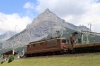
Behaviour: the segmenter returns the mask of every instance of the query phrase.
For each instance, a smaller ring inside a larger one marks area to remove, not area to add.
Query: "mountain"
[[[9,31],[7,31],[7,32],[1,35],[0,36],[0,49],[1,47],[3,42],[4,42],[11,37],[15,35],[15,32]]]
[[[62,19],[55,14],[53,13],[48,9],[47,8],[44,12],[39,15],[38,16],[38,17],[33,20],[31,24],[27,25],[27,27],[21,32],[10,38],[6,41],[4,42],[2,47],[5,48],[12,48],[14,44],[15,49],[17,47],[22,47],[20,46],[26,45],[30,42],[39,40],[43,38],[48,36],[48,34],[52,34],[52,36],[55,32],[60,31],[60,35],[62,35],[64,30],[65,32],[67,30],[68,33],[68,29],[69,30],[73,31],[72,30],[76,31],[80,30],[80,27],[78,26],[73,25],[73,24],[66,22],[64,22],[66,21]],[[87,27],[86,29],[88,29]]]

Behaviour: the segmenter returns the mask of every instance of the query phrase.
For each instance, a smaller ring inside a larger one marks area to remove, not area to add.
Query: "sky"
[[[33,19],[35,18],[46,9],[48,8],[50,11],[54,13],[61,18],[65,20],[65,21],[76,25],[79,26],[83,25],[88,27],[89,28],[90,24],[89,26],[90,22],[92,24],[92,28],[91,28],[93,32],[99,32],[100,34],[100,28],[99,30],[100,22],[100,1],[98,0],[0,0],[0,34],[2,34],[8,31],[14,31],[19,32],[26,28],[27,25],[31,23],[32,23]]]

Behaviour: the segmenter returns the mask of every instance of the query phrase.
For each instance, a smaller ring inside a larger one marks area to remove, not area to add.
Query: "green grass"
[[[100,66],[100,55],[88,55],[86,56],[72,57],[55,57],[47,58],[49,57],[41,58],[35,58],[29,59],[15,60],[13,62],[9,63],[5,62],[4,64],[0,64],[0,66]]]

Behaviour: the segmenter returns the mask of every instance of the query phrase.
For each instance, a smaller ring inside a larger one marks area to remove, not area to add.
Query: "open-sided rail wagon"
[[[80,52],[95,52],[100,51],[100,42],[92,42],[94,43],[82,44],[75,44],[73,48],[76,53],[77,51]]]

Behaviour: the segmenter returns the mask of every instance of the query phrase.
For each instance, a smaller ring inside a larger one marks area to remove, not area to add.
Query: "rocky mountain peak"
[[[37,18],[36,18],[31,22],[33,23],[29,25],[25,28],[28,29],[33,28],[37,26],[39,26],[43,27],[44,25],[48,27],[48,25],[53,24],[51,26],[55,24],[56,25],[61,25],[61,24],[63,20],[57,16],[57,15],[53,13],[47,8],[43,13],[39,14]]]
[[[46,8],[44,12],[47,13],[51,12],[48,8],[47,9]]]
[[[45,8],[45,11],[43,13],[39,14],[37,18],[45,18],[48,17],[46,18],[50,17],[48,18],[52,17],[50,18],[59,17],[57,15],[52,12],[47,8],[46,10]]]

